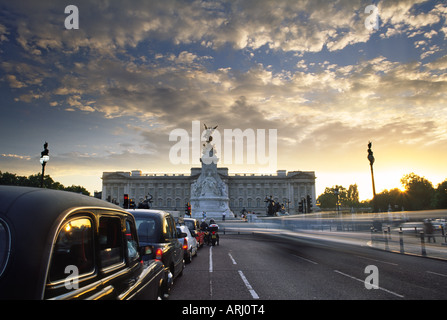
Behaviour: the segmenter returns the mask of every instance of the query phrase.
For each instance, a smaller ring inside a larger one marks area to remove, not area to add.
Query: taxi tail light
[[[188,241],[186,237],[184,239],[183,249],[186,250],[188,249]]]
[[[155,253],[155,259],[158,260],[162,260],[163,252],[164,251],[160,248],[158,248]]]

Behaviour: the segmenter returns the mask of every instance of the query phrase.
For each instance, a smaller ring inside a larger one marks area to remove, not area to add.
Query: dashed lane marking
[[[337,270],[335,270],[333,271],[344,276],[360,282],[365,283],[365,281],[361,279],[359,279],[355,277],[342,272]],[[377,287],[374,289],[379,289],[386,292],[401,298],[404,298],[404,296],[394,292],[381,287]]]
[[[252,287],[241,270],[238,271],[245,285],[249,291],[253,298],[254,299],[259,299],[259,297],[258,295]]]

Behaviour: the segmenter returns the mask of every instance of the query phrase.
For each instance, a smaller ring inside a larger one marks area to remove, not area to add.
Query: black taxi
[[[140,245],[145,249],[147,253],[152,253],[145,256],[145,258],[154,259],[158,260],[162,262],[168,275],[168,281],[163,284],[161,298],[165,299],[169,297],[170,291],[175,278],[182,276],[185,267],[184,250],[178,239],[186,237],[186,233],[179,233],[176,228],[175,220],[171,213],[161,210],[134,209],[127,210],[135,217]]]
[[[0,299],[156,299],[160,296],[162,284],[166,281],[167,275],[162,263],[156,260],[143,259],[144,252],[140,250],[134,217],[129,213],[114,205],[98,199],[70,192],[24,187],[0,186]]]

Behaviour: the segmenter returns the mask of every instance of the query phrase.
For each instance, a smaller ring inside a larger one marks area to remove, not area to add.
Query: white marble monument
[[[217,218],[221,219],[225,212],[226,217],[234,217],[233,213],[229,208],[228,186],[226,184],[220,177],[217,171],[217,164],[219,159],[216,153],[216,148],[212,141],[212,133],[218,127],[208,128],[205,124],[205,135],[206,141],[203,145],[203,149],[201,158],[202,168],[199,178],[191,184],[191,195],[190,199],[191,205],[191,214],[193,218],[202,218],[206,213],[206,218]]]

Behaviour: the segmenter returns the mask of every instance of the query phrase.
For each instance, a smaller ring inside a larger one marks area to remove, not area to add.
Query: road
[[[279,239],[248,235],[221,235],[220,246],[200,248],[198,255],[186,268],[181,278],[176,279],[170,298],[172,300],[316,300],[326,299],[335,300],[372,300],[447,299],[447,262],[432,259],[402,255],[373,249],[366,246],[362,247],[324,241],[304,240],[291,242]],[[365,280],[369,286],[376,284],[376,288],[366,289]],[[365,273],[367,266],[372,266],[376,268]]]

